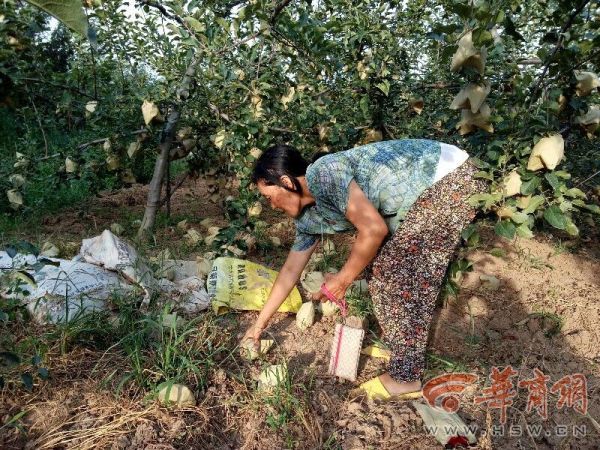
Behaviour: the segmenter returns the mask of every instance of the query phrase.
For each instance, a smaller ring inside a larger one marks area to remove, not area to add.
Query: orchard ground
[[[335,317],[321,318],[308,331],[299,331],[291,315],[277,314],[267,332],[277,344],[262,362],[242,361],[236,349],[239,338],[256,316],[256,312],[232,313],[217,318],[207,311],[193,322],[199,336],[207,336],[200,346],[217,348],[200,376],[184,373],[179,377],[195,391],[198,405],[181,409],[162,407],[147,397],[160,378],[149,366],[140,369],[148,381],[144,387],[132,380],[121,383],[122,375],[131,372],[131,361],[120,342],[111,341],[109,329],[99,338],[79,331],[57,340],[51,326],[15,325],[8,330],[25,348],[27,339],[44,350],[44,362],[51,375],[46,381],[37,380],[30,392],[12,383],[0,390],[0,415],[3,424],[24,410],[25,414],[0,432],[0,447],[7,449],[84,448],[135,449],[201,448],[277,449],[281,448],[376,449],[441,448],[435,439],[423,429],[423,422],[409,402],[371,403],[352,397],[353,383],[339,382],[326,374]],[[460,294],[437,307],[430,339],[426,379],[451,370],[478,374],[478,381],[463,392],[459,414],[467,424],[477,428],[477,449],[597,448],[600,433],[600,385],[600,228],[597,223],[583,231],[580,240],[562,240],[555,236],[539,234],[534,239],[509,241],[494,235],[493,225],[482,225],[482,238],[478,246],[467,253],[474,267],[460,279]],[[142,216],[148,188],[136,186],[112,193],[106,192],[86,205],[45,217],[37,225],[9,232],[3,239],[24,239],[37,244],[50,240],[76,252],[81,239],[94,236],[116,221],[125,227],[125,237],[131,237],[137,232],[133,222]],[[176,258],[193,259],[209,249],[188,246],[175,224],[182,219],[204,233],[199,221],[211,217],[218,226],[226,225],[221,204],[210,202],[206,184],[202,179],[188,182],[173,196],[171,221],[159,220],[154,242],[141,250],[150,256],[168,247]],[[548,389],[564,376],[580,373],[587,377],[587,417],[567,405],[557,409],[558,394],[548,393],[546,421],[535,410],[527,412],[528,389],[516,387],[518,380],[532,379],[534,367],[549,376]],[[508,408],[506,425],[500,428],[500,412],[473,401],[484,394],[492,367],[504,368],[509,365],[518,373],[512,380],[517,394]],[[282,245],[267,251],[250,251],[246,258],[279,270],[294,237],[293,221],[264,208],[261,218],[270,224],[285,223],[267,235],[280,237]],[[264,363],[288,362],[290,381],[281,389],[270,395],[258,393],[254,379]],[[363,356],[360,363],[358,384],[384,371],[384,362]],[[333,264],[342,265],[351,245],[352,234],[333,236],[339,255]],[[377,341],[379,330],[372,316],[366,341]],[[500,281],[497,289],[491,284],[479,276],[490,275]],[[219,333],[203,332],[211,327]]]

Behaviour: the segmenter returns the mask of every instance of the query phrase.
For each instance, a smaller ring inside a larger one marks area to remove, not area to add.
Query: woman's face
[[[260,192],[269,202],[273,209],[282,211],[287,215],[291,217],[297,217],[301,211],[300,204],[300,195],[290,191],[280,186],[265,184],[263,180],[259,180],[257,186]],[[293,186],[289,179],[285,179],[283,182],[288,184]]]

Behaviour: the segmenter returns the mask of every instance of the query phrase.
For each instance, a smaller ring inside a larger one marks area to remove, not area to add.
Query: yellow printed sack
[[[223,314],[230,309],[245,310],[261,310],[267,300],[278,272],[252,262],[230,257],[220,257],[215,259],[207,283],[207,289],[215,314]],[[279,308],[277,312],[297,312],[302,304],[301,295],[295,286],[290,294]]]

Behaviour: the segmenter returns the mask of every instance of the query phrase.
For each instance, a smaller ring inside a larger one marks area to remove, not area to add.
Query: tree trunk
[[[188,67],[182,80],[176,95],[176,99],[163,129],[159,146],[160,153],[156,161],[153,176],[149,186],[149,190],[143,219],[137,234],[138,240],[146,237],[154,226],[156,215],[161,203],[161,187],[170,158],[170,153],[175,134],[175,129],[180,117],[180,109],[183,103],[189,96],[191,86],[191,82],[194,76],[198,58],[194,57]]]

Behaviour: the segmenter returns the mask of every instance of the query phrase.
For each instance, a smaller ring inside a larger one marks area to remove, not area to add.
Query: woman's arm
[[[257,341],[262,331],[267,325],[273,315],[285,300],[298,281],[312,254],[318,243],[317,240],[312,246],[303,251],[290,251],[287,258],[278,275],[274,283],[268,298],[257,319],[254,325],[246,332],[245,339],[250,337]]]
[[[356,239],[352,247],[350,256],[339,273],[333,276],[326,282],[326,286],[336,298],[344,298],[347,289],[375,256],[385,237],[388,233],[387,225],[383,218],[355,181],[353,179],[349,185],[348,201],[346,211],[346,216],[353,224],[357,230]],[[316,298],[325,298],[322,294],[318,293]]]

